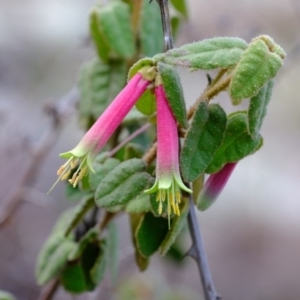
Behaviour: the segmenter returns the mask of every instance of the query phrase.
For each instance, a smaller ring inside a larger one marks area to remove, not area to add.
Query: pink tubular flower
[[[167,197],[167,212],[169,220],[172,210],[175,215],[180,215],[179,205],[181,200],[181,196],[180,189],[190,193],[193,192],[185,186],[181,178],[179,167],[179,141],[176,121],[169,106],[162,83],[155,87],[155,91],[157,104],[157,148],[156,171],[156,180],[153,187],[145,192],[150,193],[157,192],[157,200],[159,203],[158,213],[161,214],[163,209],[163,203]]]
[[[79,166],[69,181],[75,188],[78,183],[87,173],[88,169],[93,171],[92,164],[96,156],[102,149],[125,117],[155,78],[156,72],[153,67],[145,67],[135,74],[125,87],[117,96],[89,130],[84,136],[76,147],[70,151],[60,154],[61,157],[69,159],[66,163],[60,167],[57,173],[59,177],[53,186],[50,190],[50,192],[60,179],[61,180],[68,179],[72,170],[79,164]]]
[[[198,208],[203,211],[205,210],[212,205],[222,191],[230,177],[233,171],[237,164],[237,162],[233,163],[229,163],[224,166],[220,171],[216,173],[211,175],[205,183],[203,188],[200,194],[198,204]]]

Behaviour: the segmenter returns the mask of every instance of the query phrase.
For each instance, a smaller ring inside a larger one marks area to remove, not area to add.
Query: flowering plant
[[[58,278],[66,290],[76,293],[92,290],[102,281],[107,263],[116,261],[116,235],[112,220],[122,212],[128,213],[130,222],[137,266],[143,271],[147,268],[151,256],[158,250],[163,256],[172,248],[187,220],[188,212],[191,219],[194,203],[199,210],[205,210],[214,202],[221,192],[238,162],[259,150],[263,143],[260,131],[273,88],[273,79],[281,67],[285,53],[269,36],[259,36],[248,43],[238,38],[219,37],[204,40],[172,49],[162,53],[163,41],[161,28],[147,28],[145,16],[151,12],[158,23],[160,17],[157,3],[140,6],[141,27],[133,18],[137,12],[127,3],[115,1],[107,7],[97,7],[91,12],[90,19],[91,33],[99,56],[81,69],[79,84],[81,95],[79,106],[79,117],[87,132],[76,147],[60,156],[68,160],[58,171],[58,181],[68,179],[67,192],[72,199],[81,200],[78,205],[63,214],[39,256],[36,272],[39,285],[47,284],[54,277]],[[209,77],[208,86],[194,104],[187,110],[179,76],[176,69],[179,65],[193,70],[218,71],[214,78]],[[245,98],[250,98],[249,109],[226,114],[220,103],[212,103],[220,92],[227,92],[234,106],[240,104]],[[124,80],[128,72],[127,83],[124,88]],[[171,37],[165,33],[165,42]],[[108,234],[101,234],[106,227]],[[70,275],[75,281],[69,280]]]

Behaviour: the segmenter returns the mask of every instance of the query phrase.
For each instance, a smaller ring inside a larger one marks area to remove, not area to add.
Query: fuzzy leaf
[[[93,168],[94,168],[95,173],[91,173],[90,171],[89,179],[90,185],[93,190],[96,190],[97,187],[106,175],[116,167],[120,162],[118,159],[112,158],[108,158],[108,159],[103,162],[105,163],[99,164],[101,163],[94,164]]]
[[[158,62],[158,71],[161,76],[163,83],[164,90],[166,94],[169,104],[174,116],[180,125],[185,128],[187,127],[186,105],[184,99],[183,92],[179,76],[175,68],[161,62]]]
[[[227,130],[226,128],[224,139],[222,144],[216,152],[211,163],[210,163],[205,172],[206,173],[215,173],[219,171],[226,163],[236,162],[258,150],[262,144],[262,137],[259,135],[257,139],[253,140],[251,136],[248,134],[247,125],[247,112],[237,112],[232,114],[228,116]]]
[[[108,63],[104,63],[97,59],[92,59],[91,61],[84,65],[80,72],[79,79],[80,98],[79,105],[79,112],[82,125],[87,128],[90,124],[90,118],[96,119],[101,115],[108,105],[117,95],[124,86],[126,82],[126,66],[124,62],[120,61],[111,61]]]
[[[155,66],[155,62],[152,58],[146,57],[139,60],[134,64],[131,67],[128,72],[128,81],[140,70],[144,67],[151,67]]]
[[[163,33],[161,23],[161,18],[160,9],[158,4],[155,0],[151,3],[147,0],[143,0],[143,4],[141,12],[140,27],[140,34],[141,44],[142,50],[145,56],[151,57],[158,53],[162,52],[163,48]]]
[[[180,233],[183,227],[186,222],[186,220],[189,208],[189,201],[186,199],[184,200],[180,208],[180,216],[174,216],[171,223],[171,227],[162,243],[161,242],[160,251],[161,255],[165,255],[169,250],[172,245],[175,241],[177,237]]]
[[[101,27],[99,23],[99,12],[102,8],[101,6],[97,6],[91,11],[90,16],[90,32],[95,44],[99,58],[104,61],[107,61],[109,57],[111,49]]]
[[[251,98],[250,101],[248,112],[248,130],[253,139],[257,139],[264,118],[266,114],[267,108],[267,106],[271,98],[272,93],[272,89],[274,85],[274,81],[272,80],[271,80],[259,91],[257,95]]]
[[[185,181],[190,182],[194,181],[199,175],[203,173],[212,160],[214,155],[219,147],[221,146],[225,133],[227,121],[227,117],[220,105],[216,104],[208,105],[206,101],[202,101],[199,105],[194,115],[194,117],[185,139],[181,153],[180,161],[181,169]]]
[[[109,3],[109,5],[102,7],[99,6],[97,10],[98,26],[101,29],[98,31],[102,32],[104,38],[111,49],[117,56],[128,59],[132,57],[136,53],[135,44],[133,31],[131,25],[131,19],[129,5],[121,2],[116,2]]]
[[[59,272],[64,266],[67,262],[67,258],[69,254],[75,247],[75,243],[72,241],[60,235],[53,235],[48,239],[39,254],[36,272],[37,283],[42,286],[49,282],[53,278],[58,275]]]
[[[178,48],[172,49],[166,52],[164,56],[159,56],[154,58],[155,60],[160,59],[168,64],[190,68],[208,70],[219,68],[228,68],[238,63],[241,58],[244,51],[247,47],[247,43],[243,40],[238,38],[217,37],[215,38],[202,40],[202,41],[184,45]]]
[[[146,213],[143,218],[137,229],[136,234],[137,246],[140,253],[145,257],[149,257],[156,252],[162,243],[166,236],[168,232],[168,220],[164,218],[159,217],[155,217],[152,213]]]
[[[124,204],[133,199],[146,189],[150,183],[152,177],[147,173],[143,171],[146,169],[146,164],[140,159],[132,159],[121,163],[115,168],[110,172],[107,175],[100,183],[97,188],[95,195],[95,201],[98,206],[107,207]]]
[[[276,75],[283,63],[282,57],[276,53],[272,52],[264,41],[260,39],[256,39],[250,43],[249,47],[243,54],[241,59],[235,69],[232,76],[228,91],[230,95],[233,104],[236,105],[240,103],[242,99],[255,96],[262,87],[271,79]]]

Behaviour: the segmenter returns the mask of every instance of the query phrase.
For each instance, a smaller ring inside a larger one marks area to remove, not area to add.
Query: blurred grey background
[[[298,92],[300,73],[300,0],[226,0],[188,0],[190,20],[183,26],[176,45],[216,36],[238,36],[250,42],[253,37],[262,34],[269,34],[283,47],[288,55],[278,77],[262,131],[265,141],[264,147],[257,153],[240,162],[216,204],[206,212],[198,214],[207,252],[218,292],[227,300],[290,300],[300,299],[300,160],[300,97]],[[30,147],[37,144],[52,122],[45,112],[45,105],[57,101],[76,84],[78,68],[93,55],[93,48],[88,39],[88,12],[95,2],[90,0],[21,0],[0,0],[0,216],[7,201],[18,191],[22,178],[28,167],[32,156]],[[54,145],[41,164],[34,181],[21,191],[22,201],[6,225],[0,228],[0,289],[8,290],[22,300],[38,299],[39,289],[35,284],[34,273],[36,256],[59,214],[71,203],[65,199],[63,183],[59,185],[49,196],[45,194],[56,178],[56,170],[61,163],[58,154],[76,145],[82,134],[74,116],[67,118]],[[147,271],[140,274],[133,261],[133,251],[128,229],[121,229],[122,242],[119,252],[119,268],[118,283],[115,287],[106,279],[96,292],[79,296],[70,296],[59,290],[54,299],[201,299],[201,288],[195,263],[188,257],[179,267],[156,255]],[[206,84],[205,73],[180,70],[187,102],[192,103],[199,95]],[[214,100],[229,107],[229,100],[225,94]],[[126,217],[121,217],[117,224],[127,224]],[[190,242],[188,238],[183,244],[187,250]]]

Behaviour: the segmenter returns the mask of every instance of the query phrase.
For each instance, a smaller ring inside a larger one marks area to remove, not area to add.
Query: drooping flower
[[[205,210],[213,204],[222,191],[230,177],[233,171],[237,164],[237,162],[233,163],[228,163],[218,172],[209,176],[208,180],[206,181],[202,190],[199,196],[198,204],[198,208],[201,210]]]
[[[157,105],[157,147],[156,170],[156,180],[152,188],[144,192],[149,193],[157,192],[156,200],[159,202],[158,213],[162,215],[163,209],[163,202],[167,199],[167,211],[169,222],[172,211],[175,215],[180,215],[179,205],[181,201],[181,194],[180,189],[190,193],[193,192],[185,186],[181,178],[179,166],[179,140],[176,121],[171,110],[162,84],[158,78],[155,89]]]
[[[117,96],[89,130],[84,136],[76,147],[70,151],[60,154],[61,157],[68,159],[66,163],[60,167],[57,173],[59,177],[49,192],[52,190],[59,180],[63,180],[68,179],[73,169],[79,166],[69,181],[75,188],[78,183],[87,173],[89,169],[93,171],[92,164],[97,155],[102,149],[125,117],[155,78],[156,72],[153,67],[144,67],[136,73],[121,92]]]

